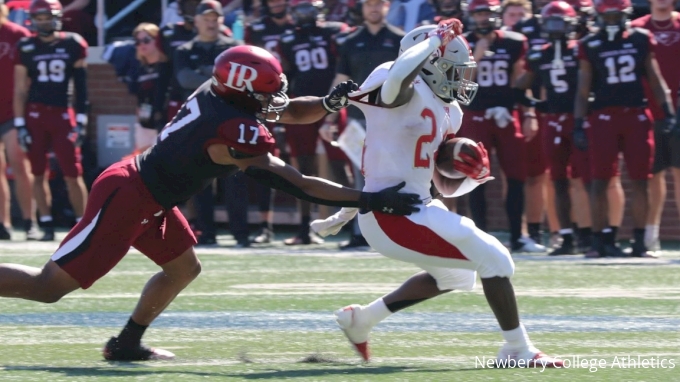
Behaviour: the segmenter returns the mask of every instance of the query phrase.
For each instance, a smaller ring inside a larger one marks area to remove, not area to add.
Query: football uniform
[[[430,186],[435,168],[434,158],[439,146],[445,139],[458,131],[462,120],[462,111],[456,102],[446,103],[434,94],[428,85],[419,76],[414,82],[414,95],[408,103],[397,108],[384,108],[369,102],[367,94],[380,86],[386,80],[392,61],[378,67],[361,86],[360,94],[352,94],[351,103],[360,108],[366,117],[367,127],[362,160],[362,170],[366,181],[364,191],[373,191],[405,181],[404,192],[416,193],[425,201],[430,200]],[[478,229],[470,219],[448,211],[441,201],[435,200],[420,207],[420,211],[395,219],[388,215],[378,212],[368,212],[358,215],[361,231],[372,248],[388,257],[416,264],[437,277],[438,283],[446,282],[445,289],[471,290],[476,280],[475,270],[483,277],[510,277],[514,271],[514,265],[508,251],[498,240]]]
[[[209,185],[215,177],[228,176],[238,171],[236,166],[215,164],[205,149],[212,144],[226,144],[238,152],[254,155],[266,154],[274,143],[272,136],[253,116],[237,109],[213,94],[208,81],[189,98],[172,121],[162,131],[155,145],[133,159],[121,161],[109,167],[95,180],[83,219],[71,230],[51,258],[86,289],[113,268],[133,246],[157,264],[162,265],[178,257],[197,242],[186,220],[176,206]]]
[[[496,37],[488,50],[494,54],[487,55],[477,63],[477,74],[476,81],[479,85],[478,93],[470,105],[464,108],[463,122],[459,136],[470,138],[477,142],[481,142],[489,149],[495,147],[502,170],[508,178],[524,181],[527,175],[526,158],[526,147],[521,129],[519,114],[515,108],[514,96],[511,87],[514,63],[524,58],[527,48],[526,38],[521,34],[514,32],[495,30]],[[494,120],[485,118],[487,109],[504,106],[515,118],[505,127],[499,127]],[[473,51],[478,38],[472,31],[464,35]]]
[[[0,137],[13,128],[13,124],[12,120],[13,116],[14,67],[15,63],[16,45],[21,38],[30,36],[30,32],[26,28],[9,21],[5,21],[0,27],[0,73],[5,73],[3,80],[3,84],[0,88]]]
[[[543,174],[549,166],[547,155],[544,149],[545,132],[540,125],[540,118],[539,120],[539,129],[537,134],[533,139],[526,143],[526,147],[527,155],[526,159],[527,163],[527,176],[534,177]],[[529,49],[540,49],[547,41],[542,32],[538,14],[534,16],[528,19],[521,20],[513,26],[512,30],[523,34],[527,39]],[[540,99],[541,95],[541,80],[540,76],[534,83],[532,87],[533,96]],[[520,121],[523,122],[523,116],[520,114]]]
[[[244,38],[246,44],[261,47],[273,54],[277,59],[281,59],[279,52],[278,46],[281,35],[289,31],[292,31],[294,27],[292,24],[285,24],[281,26],[277,24],[269,17],[265,16],[246,26]]]
[[[631,25],[649,30],[653,33],[657,44],[654,49],[655,56],[657,60],[661,74],[669,88],[674,111],[677,106],[676,100],[680,84],[680,73],[677,69],[677,59],[680,55],[680,19],[676,16],[665,22],[652,22],[650,14],[632,21]],[[652,172],[657,173],[671,166],[680,169],[680,138],[664,136],[655,128],[655,139],[654,162]],[[656,124],[663,123],[665,116],[660,106],[656,101],[647,82],[644,81],[645,91],[651,112]]]
[[[178,23],[168,24],[162,27],[158,35],[159,45],[168,58],[170,66],[170,73],[172,73],[172,66],[175,51],[182,45],[192,40],[197,33],[194,27],[187,29],[185,22],[176,22]],[[176,79],[173,75],[169,85],[167,113],[168,122],[174,117],[186,98],[182,96],[182,90]],[[221,25],[220,30],[224,36],[231,37],[232,33],[228,27]]]
[[[44,174],[47,163],[47,155],[51,145],[61,169],[66,177],[76,177],[82,174],[82,168],[74,144],[68,137],[75,124],[74,111],[68,105],[68,87],[74,71],[74,64],[87,56],[87,44],[81,36],[68,32],[58,32],[57,40],[47,43],[43,42],[37,37],[27,37],[20,40],[17,46],[16,64],[26,67],[28,77],[31,81],[25,112],[26,126],[32,138],[32,142],[28,154],[33,174],[39,176]]]
[[[578,63],[574,49],[577,41],[561,41],[560,52],[560,61],[555,60],[555,47],[553,43],[546,44],[537,48],[532,48],[527,55],[526,70],[534,74],[534,78],[542,83],[546,93],[547,102],[545,112],[539,114],[539,123],[542,136],[543,151],[547,157],[552,180],[572,178],[582,178],[586,183],[590,180],[587,153],[576,149],[572,142],[574,101],[577,86],[578,72]]]
[[[596,96],[590,108],[586,130],[590,144],[588,152],[592,179],[608,179],[619,174],[618,155],[622,151],[631,180],[647,180],[651,169],[654,145],[652,128],[651,115],[647,107],[642,81],[645,76],[645,61],[656,45],[653,35],[644,29],[633,28],[625,30],[622,37],[610,42],[604,34],[591,34],[580,40],[577,46],[579,59],[587,61],[592,65],[592,79],[591,92]]]
[[[281,37],[278,48],[281,61],[287,64],[283,66],[289,68],[287,75],[291,81],[290,94],[296,96],[324,96],[328,91],[335,77],[337,54],[334,37],[339,33],[348,29],[346,24],[334,22],[326,22],[309,29],[297,29],[285,32]],[[315,123],[300,125],[290,125],[286,130],[286,141],[290,149],[290,156],[295,157],[302,155],[309,156],[315,156],[318,138],[318,130],[325,121],[321,120]],[[324,141],[324,146],[330,160],[342,160],[346,158],[341,150]]]

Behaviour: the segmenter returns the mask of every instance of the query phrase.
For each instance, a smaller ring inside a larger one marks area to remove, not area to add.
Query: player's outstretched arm
[[[320,120],[330,113],[334,113],[342,109],[348,105],[348,94],[356,90],[359,86],[352,81],[348,80],[340,83],[333,87],[326,97],[317,97],[309,96],[292,98],[289,104],[280,117],[279,122],[286,124],[307,124],[316,122]]]
[[[325,179],[303,175],[294,168],[286,164],[281,160],[267,153],[266,155],[240,160],[235,160],[234,163],[250,177],[269,187],[282,190],[300,199],[320,204],[344,207],[352,207],[400,215],[408,215],[418,210],[417,205],[421,203],[417,195],[397,192],[402,188],[403,184],[388,188],[377,193],[363,192],[345,187]]]
[[[439,49],[444,49],[449,42],[462,33],[462,23],[458,20],[454,18],[440,21],[436,29],[429,34],[427,39],[417,44],[400,54],[393,64],[389,71],[388,76],[380,91],[380,105],[384,107],[391,108],[397,107],[407,103],[413,96],[413,91],[412,83],[420,72],[423,66],[433,53]]]

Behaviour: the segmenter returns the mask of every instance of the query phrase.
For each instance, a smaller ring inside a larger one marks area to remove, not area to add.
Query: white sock
[[[392,313],[387,307],[385,303],[382,298],[380,298],[370,303],[365,309],[373,324],[374,325],[380,322],[392,314]]]
[[[44,223],[45,222],[51,222],[53,219],[51,215],[47,215],[45,216],[41,216],[39,217],[39,221]]]
[[[514,329],[502,332],[503,337],[505,340],[508,346],[515,348],[533,347],[533,346],[524,326],[521,322],[518,327]]]
[[[645,244],[649,245],[657,239],[658,239],[660,226],[658,225],[651,225],[647,224],[645,228]]]

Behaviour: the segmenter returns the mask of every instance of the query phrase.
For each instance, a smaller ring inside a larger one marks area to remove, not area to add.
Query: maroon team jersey
[[[60,107],[68,107],[68,86],[74,70],[74,64],[78,61],[87,57],[87,43],[80,35],[69,32],[59,32],[56,40],[46,43],[34,36],[22,38],[17,46],[16,64],[26,66],[31,83],[28,98],[28,103],[38,103]]]
[[[485,55],[477,64],[477,74],[476,81],[479,85],[478,93],[471,104],[465,108],[471,110],[485,110],[489,108],[501,106],[511,110],[515,105],[511,83],[514,64],[525,57],[527,49],[527,40],[525,36],[516,32],[496,30],[496,37],[488,50],[494,54]],[[469,32],[464,35],[468,41],[472,51],[478,39],[473,32]]]
[[[654,35],[657,44],[654,48],[654,52],[662,75],[671,91],[671,100],[676,107],[676,97],[680,88],[680,70],[676,67],[680,53],[680,18],[674,16],[670,20],[661,22],[657,21],[652,24],[650,15],[646,15],[633,21],[631,25],[634,27],[638,27],[650,30]],[[665,119],[665,115],[652,94],[651,90],[645,81],[645,93],[650,104],[650,109],[655,120]]]
[[[556,61],[556,49],[553,43],[546,44],[540,47],[534,47],[527,53],[526,66],[526,70],[532,72],[546,90],[547,108],[546,112],[553,113],[568,113],[573,112],[574,102],[576,93],[578,72],[578,62],[575,52],[576,41],[573,40],[569,41],[562,41],[560,48],[560,59]]]
[[[654,49],[656,42],[653,36],[649,31],[638,28],[626,29],[621,37],[609,42],[605,33],[592,33],[580,40],[577,47],[579,59],[588,61],[592,66],[593,76],[591,90],[595,94],[595,99],[592,105],[593,110],[609,107],[645,107],[647,103],[643,89],[642,80],[645,76],[645,60]]]
[[[19,40],[24,37],[30,36],[30,32],[25,28],[9,21],[5,21],[0,27],[0,73],[4,73],[3,78],[3,83],[0,87],[0,123],[10,120],[13,116],[13,106],[14,72],[16,45]]]
[[[276,58],[280,60],[278,45],[281,35],[294,29],[293,24],[284,24],[282,27],[277,24],[269,17],[265,16],[248,25],[245,29],[244,39],[246,44],[261,47],[273,54]]]
[[[293,80],[290,90],[291,94],[301,96],[323,96],[327,93],[335,76],[337,53],[334,37],[339,33],[349,29],[346,24],[335,22],[324,22],[315,27],[307,29],[298,29],[284,33],[281,37],[278,47],[282,61],[287,62],[289,70],[287,74],[288,78]]]

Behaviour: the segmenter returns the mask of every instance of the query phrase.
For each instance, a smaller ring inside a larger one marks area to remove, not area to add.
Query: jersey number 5
[[[421,113],[421,117],[424,119],[429,119],[431,123],[431,130],[430,134],[420,136],[416,143],[414,159],[414,168],[428,168],[429,170],[431,159],[428,153],[423,153],[425,143],[426,144],[429,144],[433,142],[435,138],[437,130],[437,126],[434,114],[431,109],[425,108]]]

